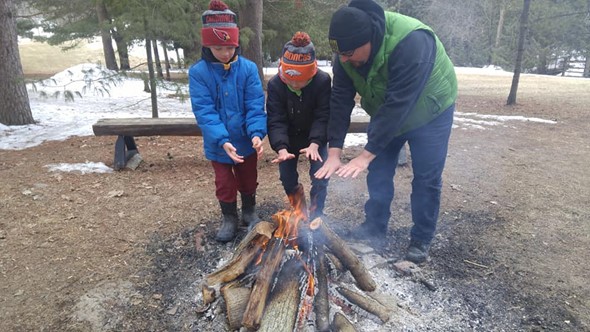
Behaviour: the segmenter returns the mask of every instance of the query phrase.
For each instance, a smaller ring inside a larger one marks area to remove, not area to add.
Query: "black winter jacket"
[[[302,89],[302,94],[298,96],[290,90],[277,74],[268,82],[266,107],[267,115],[267,132],[272,149],[277,152],[285,147],[290,153],[299,154],[300,149],[308,147],[312,142],[322,146],[327,143],[327,128],[330,110],[331,78],[328,74],[318,69],[317,73],[308,85]]]

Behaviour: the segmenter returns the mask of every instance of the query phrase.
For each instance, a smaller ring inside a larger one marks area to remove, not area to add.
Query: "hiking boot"
[[[220,201],[221,208],[223,217],[221,226],[216,235],[215,239],[219,242],[225,243],[231,241],[236,237],[237,233],[238,225],[237,202],[233,202],[229,203]]]
[[[382,225],[378,225],[374,223],[367,222],[363,222],[363,223],[349,231],[348,236],[351,238],[359,240],[378,240],[376,239],[382,240],[386,238],[387,232],[387,226],[383,227]]]
[[[242,222],[248,226],[248,231],[251,231],[254,227],[260,220],[257,214],[255,209],[256,203],[255,194],[247,195],[241,193],[242,205]]]
[[[416,240],[411,240],[411,241],[406,254],[405,259],[414,263],[418,264],[422,263],[426,261],[428,257],[428,253],[430,245]]]

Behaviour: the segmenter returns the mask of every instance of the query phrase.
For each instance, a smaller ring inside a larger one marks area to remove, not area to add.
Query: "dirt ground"
[[[388,276],[376,279],[380,288],[392,290],[405,314],[395,316],[392,322],[364,330],[385,331],[590,331],[590,291],[588,265],[590,258],[590,208],[588,202],[590,151],[590,82],[584,79],[522,76],[517,106],[504,106],[512,77],[459,75],[460,89],[456,119],[446,166],[439,227],[429,262],[420,269],[438,288],[432,292],[405,275],[394,274],[391,264],[374,273]],[[221,245],[212,240],[220,220],[210,164],[203,158],[200,137],[143,137],[136,140],[144,161],[138,169],[102,174],[50,172],[46,165],[60,163],[102,162],[112,166],[114,137],[76,137],[18,151],[0,150],[0,331],[226,331],[222,305],[205,315],[196,313],[202,277],[218,268],[218,261],[230,257],[234,243]],[[346,230],[362,221],[366,191],[364,175],[355,180],[331,179],[326,210],[334,230],[344,236]],[[403,257],[411,224],[409,204],[411,167],[400,167],[396,176],[396,194],[386,245],[374,245],[375,254],[391,263]],[[259,164],[259,215],[266,220],[285,205],[276,167],[269,162],[274,155],[266,144],[266,154]],[[482,114],[542,118],[556,123],[512,120],[489,124]],[[309,188],[305,167],[306,161],[301,162],[302,183]],[[346,149],[346,158],[352,158],[359,148]]]

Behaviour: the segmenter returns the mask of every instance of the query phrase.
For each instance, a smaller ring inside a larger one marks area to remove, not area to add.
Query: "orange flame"
[[[292,208],[280,211],[274,215],[272,217],[278,226],[274,233],[274,237],[283,239],[290,245],[297,249],[297,240],[299,223],[308,221],[309,217],[304,191],[302,185],[298,185],[295,191],[287,196],[291,207]]]
[[[313,272],[305,261],[301,258],[297,241],[299,234],[300,223],[304,223],[309,224],[309,218],[310,212],[307,205],[303,186],[299,184],[294,192],[288,195],[288,200],[291,207],[276,213],[271,217],[277,226],[272,236],[283,241],[286,246],[290,246],[298,252],[297,256],[306,272],[308,278],[305,293],[303,296],[300,310],[298,314],[298,322],[304,322],[313,313],[313,300],[315,293],[315,281]],[[262,253],[258,259],[262,260]],[[263,253],[266,248],[262,248]]]

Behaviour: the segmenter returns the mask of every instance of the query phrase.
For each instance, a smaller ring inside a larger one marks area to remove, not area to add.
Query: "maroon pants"
[[[258,183],[257,182],[257,154],[255,153],[245,158],[243,163],[233,165],[212,161],[212,165],[215,173],[216,197],[220,201],[229,203],[237,201],[237,192],[248,195],[255,194]]]

